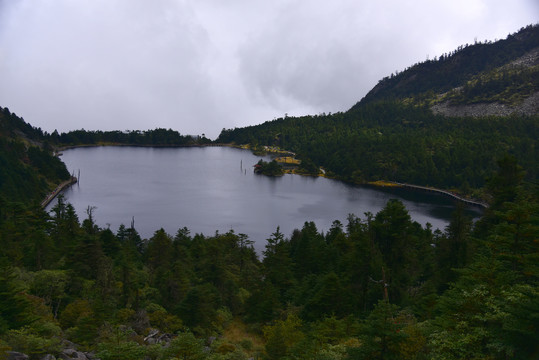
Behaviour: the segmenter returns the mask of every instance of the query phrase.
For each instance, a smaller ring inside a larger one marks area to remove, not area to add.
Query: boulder
[[[87,356],[82,352],[78,351],[74,349],[63,349],[59,356],[59,359],[67,360],[71,360],[75,359],[80,360],[89,360]]]
[[[174,336],[173,335],[168,333],[164,333],[157,337],[157,343],[160,344],[168,345],[172,340]]]
[[[144,342],[149,345],[152,345],[157,343],[157,337],[159,334],[159,330],[155,329],[151,329],[146,337],[144,337]]]
[[[90,352],[86,352],[85,354],[88,360],[101,360],[94,354],[96,353]]]
[[[149,345],[158,344],[166,344],[170,343],[170,342],[174,336],[172,334],[166,333],[162,333],[157,329],[150,329],[149,334],[144,338],[144,342]]]
[[[54,355],[50,354],[48,354],[44,355],[44,356],[39,359],[41,360],[56,360],[56,357]]]

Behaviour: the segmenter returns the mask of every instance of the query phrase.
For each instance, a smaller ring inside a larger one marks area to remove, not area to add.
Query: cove
[[[80,172],[80,182],[62,192],[66,201],[72,204],[81,220],[87,217],[86,210],[89,206],[95,207],[93,214],[98,226],[116,231],[121,224],[129,226],[133,218],[135,227],[143,238],[150,238],[156,230],[163,228],[173,236],[179,228],[187,227],[193,235],[197,233],[211,235],[231,230],[248,235],[258,253],[263,250],[267,239],[279,226],[282,233],[288,238],[294,229],[300,229],[306,221],[314,221],[319,231],[327,232],[335,219],[346,225],[348,214],[354,214],[363,219],[366,211],[375,214],[383,208],[389,199],[395,198],[402,201],[413,219],[424,226],[429,222],[434,229],[445,230],[456,204],[444,196],[397,189],[383,190],[346,184],[335,180],[287,174],[276,178],[253,174],[253,166],[262,157],[253,155],[250,151],[227,147],[196,147],[168,148],[104,146],[66,149],[61,157],[70,172],[76,175]],[[467,213],[474,218],[481,216],[481,210],[467,207]],[[53,201],[46,209],[51,209],[57,202]]]

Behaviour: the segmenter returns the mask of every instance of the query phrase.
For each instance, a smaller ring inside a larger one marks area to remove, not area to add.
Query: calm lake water
[[[352,213],[364,219],[364,212],[378,213],[390,198],[400,199],[405,205],[413,219],[423,225],[430,223],[435,228],[443,229],[448,225],[455,203],[443,196],[406,191],[401,189],[385,191],[364,187],[352,186],[339,181],[294,175],[272,178],[254,174],[252,167],[261,157],[253,155],[250,151],[224,147],[170,148],[122,147],[92,147],[66,150],[61,157],[70,171],[77,175],[80,169],[80,182],[65,191],[64,196],[75,208],[81,221],[86,217],[87,206],[95,206],[94,217],[99,227],[108,227],[115,232],[121,224],[129,226],[134,216],[135,227],[143,238],[149,238],[156,230],[163,228],[173,236],[179,228],[186,227],[191,230],[191,234],[200,233],[207,235],[226,232],[232,229],[237,233],[247,234],[255,243],[255,247],[259,253],[264,249],[266,239],[279,227],[288,238],[293,230],[302,227],[305,221],[314,221],[319,231],[327,232],[334,220],[340,220],[345,226],[348,214]],[[469,214],[477,218],[481,214],[479,209],[469,208]],[[56,204],[53,200],[48,209]]]

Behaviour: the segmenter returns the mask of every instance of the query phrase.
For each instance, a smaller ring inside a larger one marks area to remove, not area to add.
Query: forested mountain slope
[[[486,179],[496,170],[496,160],[508,154],[514,156],[527,172],[527,179],[536,180],[538,176],[539,150],[535,143],[539,133],[539,117],[536,103],[538,86],[537,48],[539,44],[539,26],[530,26],[504,40],[490,44],[477,44],[465,47],[440,59],[418,64],[395,76],[384,79],[361,101],[346,112],[293,118],[289,117],[269,121],[257,126],[223,130],[217,141],[227,143],[262,145],[273,145],[296,152],[300,158],[323,167],[331,175],[344,180],[359,183],[381,179],[454,189],[469,194],[484,187]],[[506,107],[508,116],[478,111],[465,111],[456,118],[442,115],[457,106],[478,106],[491,103],[496,107]]]
[[[41,129],[33,127],[15,114],[11,113],[8,108],[0,108],[0,199],[12,201],[35,202],[42,200],[47,192],[63,181],[69,179],[69,174],[64,164],[56,157],[52,155],[52,148],[46,140],[45,136]]]
[[[450,54],[444,54],[438,58],[414,65],[404,71],[382,79],[353,109],[367,103],[392,100],[406,100],[413,103],[425,103],[432,105],[447,102],[451,105],[486,103],[496,103],[515,107],[521,105],[523,101],[539,91],[539,25],[531,25],[502,40],[462,46]],[[529,115],[537,114],[537,99],[534,109],[529,108],[515,111]],[[507,115],[508,111],[498,113],[482,114],[476,111],[475,115]]]

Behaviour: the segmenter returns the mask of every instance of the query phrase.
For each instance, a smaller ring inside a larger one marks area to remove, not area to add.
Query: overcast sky
[[[33,125],[49,132],[79,129],[96,130],[152,129],[158,127],[172,128],[184,134],[203,134],[214,139],[222,129],[258,124],[276,117],[345,111],[357,102],[383,77],[421,61],[453,50],[463,44],[504,38],[522,27],[539,21],[539,2],[535,0],[420,0],[414,1],[390,0],[125,0],[0,0],[0,106],[7,107]]]

